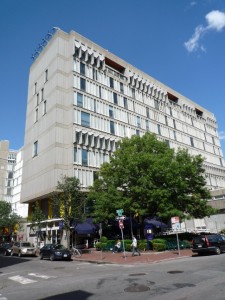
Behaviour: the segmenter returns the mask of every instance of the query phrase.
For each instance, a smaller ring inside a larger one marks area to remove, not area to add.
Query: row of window
[[[128,109],[148,118],[150,119],[150,114],[154,115],[157,113],[153,110],[150,110],[150,108],[142,105],[131,100],[121,95],[119,95],[114,92],[109,92],[100,87],[95,85],[93,86],[90,85],[89,93],[97,97],[101,96],[102,99],[107,101],[105,103],[100,100],[92,99],[86,95],[79,93],[78,98],[74,102],[78,104],[78,106],[82,107],[87,108],[93,111],[96,111],[96,107],[100,108],[99,109],[98,113],[102,113],[102,108],[108,101],[113,102],[114,105],[124,107],[122,108]],[[178,112],[167,106],[165,109],[165,113],[179,120],[180,124],[184,126],[190,125],[190,127],[193,133],[187,132],[187,133],[195,135],[195,130],[196,129],[207,132],[209,127],[201,122],[194,122],[193,118],[189,118],[185,117],[180,113],[178,117]],[[161,123],[172,126],[176,129],[185,131],[181,128],[176,128],[175,119],[173,119],[173,125],[169,123],[170,121],[167,115],[163,115],[161,110],[158,118],[161,118]],[[157,111],[159,107],[159,102],[155,99],[149,99],[149,105]],[[76,78],[81,81],[79,85],[75,84],[79,89],[81,85],[86,87],[86,80],[83,78]],[[97,87],[101,92],[100,96],[96,89]],[[111,106],[110,115],[113,118],[112,112],[112,108]],[[163,122],[162,117],[165,117]],[[124,122],[130,122],[128,120]],[[192,128],[195,125],[195,129]],[[86,92],[85,88],[83,91]],[[215,134],[214,130],[212,133]],[[112,100],[110,100],[112,95]],[[154,119],[152,115],[151,117],[153,119]],[[137,124],[132,124],[135,126]],[[93,102],[93,105],[90,103]],[[122,110],[119,111],[122,112]]]
[[[123,122],[137,127],[144,130],[149,131],[150,129],[150,123],[148,119],[144,119],[139,116],[132,115],[123,111],[112,105],[109,105],[105,103],[101,103],[95,99],[90,98],[80,93],[75,93],[75,103],[78,107],[85,108],[92,110],[99,113],[100,112],[104,115],[108,116],[112,119],[116,119]],[[169,127],[171,127],[179,131],[197,136],[198,139],[204,140],[215,145],[215,141],[214,137],[209,136],[204,133],[200,131],[194,130],[192,127],[188,128],[187,125],[180,122],[177,123],[175,119],[169,118],[168,116],[164,116],[164,124]],[[151,111],[147,107],[147,114],[148,118],[152,118],[153,121],[162,122],[163,120],[161,117],[160,120],[156,112]],[[90,118],[88,113],[84,113],[82,116],[82,123],[86,127],[90,127]],[[110,126],[112,129],[112,134],[115,134],[115,130],[113,128],[113,120]],[[158,129],[159,134],[161,134],[160,130]],[[108,107],[108,112],[106,111]],[[87,122],[84,121],[87,120]]]
[[[107,77],[105,73],[101,73],[104,74],[104,80],[99,80],[99,82],[110,87],[111,88],[116,90],[122,94],[124,94],[124,86],[123,82],[119,81],[114,81],[116,80],[112,77],[108,76]],[[75,67],[75,70],[84,76],[91,78],[90,74],[89,66],[84,64],[83,62],[80,62],[80,67]],[[162,105],[159,105],[160,101],[157,101],[160,99],[155,98],[155,95],[151,95],[154,99],[154,105],[156,110],[162,109]],[[199,120],[199,116],[202,116],[202,112],[199,112],[201,111],[195,109],[195,110],[192,109],[195,114],[197,113],[197,122],[198,120],[201,124],[201,120]],[[135,99],[135,89],[131,87],[129,87],[131,93],[129,93],[130,96]],[[193,119],[194,116],[191,116],[190,118],[192,126],[196,126],[196,125]],[[174,101],[169,100],[169,101],[171,105],[176,104]],[[98,73],[98,71],[93,68],[91,69],[93,74],[95,73],[94,70]],[[172,115],[172,109],[170,106],[170,115]],[[216,132],[216,128],[212,126],[213,131]],[[93,76],[93,80],[97,80],[96,76]],[[143,96],[145,95],[142,95],[141,100],[142,103],[143,101]],[[184,108],[187,108],[187,105],[183,105]],[[186,111],[186,109],[184,109],[184,114]],[[77,64],[79,63],[77,60]],[[114,98],[116,97],[115,95]]]
[[[138,128],[132,128],[118,123],[111,120],[104,119],[97,116],[92,115],[89,113],[82,111],[75,111],[75,117],[74,122],[84,127],[92,128],[104,132],[121,137],[130,137],[135,134],[138,135],[143,135],[146,131],[150,131],[150,123],[148,122],[146,123],[146,127],[143,131]],[[198,148],[203,151],[213,153],[220,156],[220,149],[210,146],[210,144],[205,144],[204,142],[184,134],[183,132],[172,130],[171,129],[156,123],[151,123],[151,132],[155,133],[160,136],[167,138],[173,139],[183,144]]]

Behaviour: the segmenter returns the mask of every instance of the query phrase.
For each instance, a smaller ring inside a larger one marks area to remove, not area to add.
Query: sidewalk
[[[124,258],[124,253],[117,253],[97,251],[95,249],[91,249],[89,253],[83,253],[81,257],[79,258],[73,258],[74,261],[82,261],[101,264],[103,263],[112,264],[146,264],[157,263],[168,260],[178,259],[186,257],[192,257],[192,253],[191,249],[186,249],[180,250],[180,256],[178,250],[175,250],[160,252],[149,251],[141,252],[141,256],[136,256],[132,257],[132,253],[130,252],[126,252]]]

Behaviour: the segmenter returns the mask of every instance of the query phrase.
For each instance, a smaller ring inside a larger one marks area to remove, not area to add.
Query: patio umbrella
[[[90,218],[85,221],[87,222],[76,224],[74,228],[78,235],[79,234],[90,234],[95,233],[96,229],[97,231],[97,226],[93,224],[91,219]]]
[[[159,228],[167,228],[168,226],[164,223],[160,221],[153,218],[152,219],[148,218],[147,217],[144,221],[144,224],[148,225],[152,225]]]

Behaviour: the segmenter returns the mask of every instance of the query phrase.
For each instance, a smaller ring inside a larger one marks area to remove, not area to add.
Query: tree
[[[52,195],[51,200],[52,198],[52,207],[55,212],[55,216],[61,218],[63,223],[63,229],[65,230],[66,234],[67,247],[69,248],[70,242],[71,223],[83,220],[85,213],[85,196],[81,189],[79,179],[72,177],[68,177],[64,176],[61,181],[57,183],[56,191]]]
[[[30,230],[35,230],[37,235],[37,247],[39,243],[39,236],[41,236],[41,228],[42,228],[46,226],[46,222],[43,221],[46,220],[46,216],[45,215],[41,209],[39,204],[37,200],[33,205],[32,208],[32,212],[31,217],[28,218],[28,220],[31,224],[30,225]]]
[[[206,183],[204,175],[203,160],[201,156],[192,156],[185,150],[180,149],[176,152],[172,149],[164,142],[159,142],[154,134],[147,133],[142,137],[134,136],[130,139],[126,138],[119,142],[118,150],[114,152],[109,163],[104,163],[100,169],[98,178],[90,189],[89,198],[94,204],[94,213],[95,217],[98,221],[113,218],[117,209],[122,208],[127,215],[131,213],[140,215],[157,216],[167,220],[172,216],[178,216],[182,218],[209,216],[214,210],[207,205],[207,201],[210,197],[210,193],[206,187]]]
[[[14,212],[12,210],[11,204],[5,201],[0,200],[0,228],[6,230],[7,230],[9,235],[13,233],[15,229],[15,227],[20,227],[20,224],[23,218]]]

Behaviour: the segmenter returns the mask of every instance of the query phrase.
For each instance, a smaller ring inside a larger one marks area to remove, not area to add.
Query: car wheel
[[[43,260],[43,254],[41,252],[40,256],[40,260]]]
[[[216,247],[215,252],[218,256],[219,254],[220,256],[221,252],[220,248]]]
[[[52,253],[50,256],[50,261],[54,261],[54,255]]]

